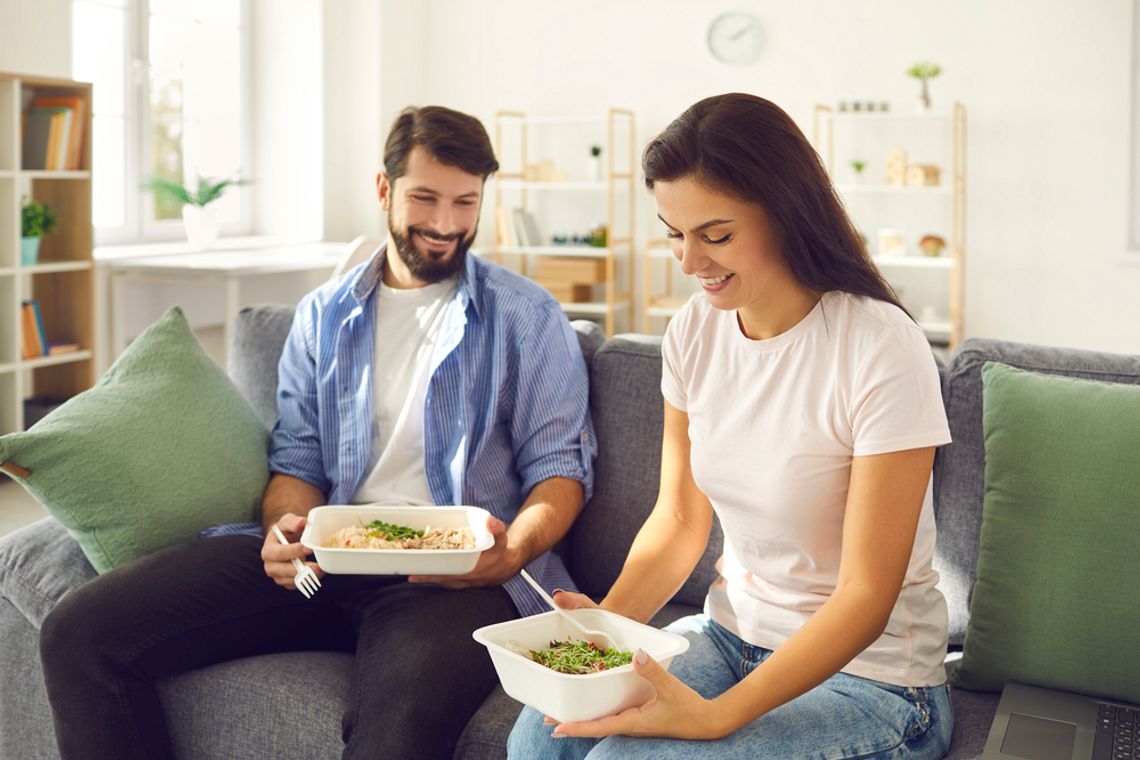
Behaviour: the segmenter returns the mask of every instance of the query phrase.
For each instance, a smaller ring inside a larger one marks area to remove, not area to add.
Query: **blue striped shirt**
[[[454,298],[448,305],[439,342],[433,349],[424,413],[424,466],[434,503],[481,506],[509,525],[529,492],[546,478],[563,477],[581,482],[587,500],[591,494],[596,446],[588,405],[588,376],[577,338],[557,302],[540,286],[488,261],[469,254]],[[302,479],[325,492],[329,504],[347,504],[366,475],[372,440],[376,291],[383,272],[385,247],[369,260],[307,295],[298,305],[279,365],[278,418],[272,434],[269,470]],[[576,588],[560,558],[548,551],[528,564],[527,569],[545,588]],[[547,609],[539,597],[518,575],[503,584],[522,616]]]

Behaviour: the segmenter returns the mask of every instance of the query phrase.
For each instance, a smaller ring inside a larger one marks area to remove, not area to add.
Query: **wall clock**
[[[723,13],[712,20],[708,30],[707,43],[711,54],[719,61],[741,66],[749,64],[757,58],[762,48],[762,35],[758,19],[750,14],[736,11]]]

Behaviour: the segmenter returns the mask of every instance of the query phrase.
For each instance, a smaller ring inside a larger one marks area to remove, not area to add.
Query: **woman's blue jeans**
[[[523,710],[508,740],[508,757],[522,760],[544,758],[604,760],[612,759],[694,760],[698,758],[756,760],[795,760],[810,758],[822,760],[859,759],[937,760],[947,753],[953,728],[953,717],[947,685],[928,687],[902,687],[839,673],[805,694],[769,712],[721,740],[703,741],[615,736],[603,739],[551,738],[552,726],[544,725],[542,714],[529,707]],[[669,671],[707,699],[715,697],[736,684],[772,654],[771,650],[750,645],[702,614],[675,621],[667,629],[685,636],[690,641],[689,651],[673,660]]]

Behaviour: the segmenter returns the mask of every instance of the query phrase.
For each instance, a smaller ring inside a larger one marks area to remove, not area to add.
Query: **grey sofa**
[[[340,757],[340,723],[349,677],[349,655],[326,653],[297,653],[257,657],[194,671],[162,682],[161,694],[179,757],[199,759],[294,758],[305,760]],[[560,548],[583,591],[600,597],[618,575],[630,542],[655,500],[662,417],[660,393],[660,340],[649,336],[623,335],[603,344],[601,332],[588,323],[574,323],[590,367],[592,408],[600,447],[594,496]],[[961,346],[942,370],[944,394],[954,442],[937,453],[934,476],[939,537],[936,561],[950,609],[952,649],[961,646],[968,618],[983,494],[984,451],[982,446],[980,367],[989,359],[1029,369],[1140,385],[1140,358],[970,339]],[[61,595],[95,575],[76,544],[59,524],[49,517],[0,540],[0,758],[31,760],[57,758],[38,656],[38,627]],[[275,366],[293,311],[285,306],[244,309],[235,325],[230,374],[269,425],[275,415]],[[506,737],[521,706],[496,688],[469,723],[456,750],[456,758],[503,758]],[[979,758],[999,695],[955,690],[956,725],[949,759]],[[659,625],[699,609],[722,539],[718,529],[691,579],[653,621]]]

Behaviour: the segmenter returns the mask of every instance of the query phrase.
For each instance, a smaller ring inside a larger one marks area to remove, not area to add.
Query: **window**
[[[141,189],[145,179],[157,176],[193,185],[199,176],[220,178],[247,172],[249,149],[248,24],[245,0],[73,0],[73,77],[94,83],[93,134],[94,163],[93,218],[99,243],[181,238],[180,205]],[[217,204],[224,234],[248,233],[250,226],[249,186],[228,193]]]

